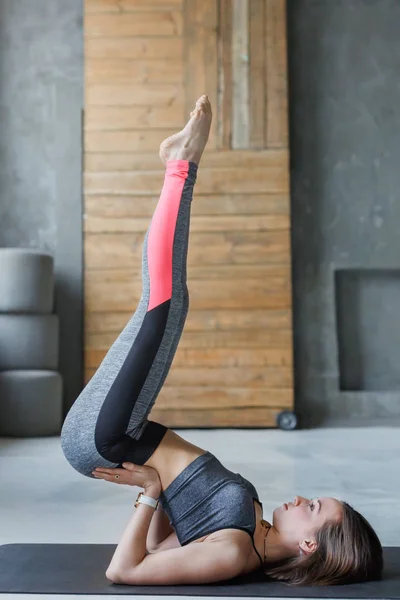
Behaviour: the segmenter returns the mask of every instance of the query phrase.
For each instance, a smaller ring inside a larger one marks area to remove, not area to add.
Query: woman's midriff
[[[160,443],[150,458],[146,461],[145,465],[150,466],[158,472],[161,483],[162,490],[163,492],[181,472],[197,458],[207,452],[207,451],[188,442],[171,430],[168,429]]]

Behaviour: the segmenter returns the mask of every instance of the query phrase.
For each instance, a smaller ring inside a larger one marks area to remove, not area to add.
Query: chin
[[[271,525],[273,522],[276,518],[276,517],[280,518],[279,517],[281,511],[281,507],[277,507],[273,510],[272,517]]]
[[[276,507],[273,511],[272,515],[272,519],[270,522],[273,526],[275,522],[275,521],[279,521],[284,517],[287,512],[283,505]]]

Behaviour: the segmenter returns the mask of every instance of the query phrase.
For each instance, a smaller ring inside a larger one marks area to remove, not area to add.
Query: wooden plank
[[[87,13],[85,17],[85,37],[121,37],[126,36],[130,37],[139,36],[178,36],[182,35],[182,16],[181,11],[169,10],[171,11],[142,11],[134,13],[103,14],[91,13]]]
[[[191,232],[200,231],[214,232],[235,231],[257,231],[284,230],[289,229],[290,225],[290,219],[288,215],[263,215],[247,216],[244,218],[240,215],[232,216],[196,216],[192,215],[191,218],[190,228]],[[106,233],[129,232],[146,232],[150,224],[148,217],[113,217],[97,216],[91,215],[86,212],[83,229],[84,233]]]
[[[213,330],[224,331],[233,331],[258,327],[265,330],[292,329],[292,317],[290,309],[254,309],[250,312],[244,308],[234,309],[213,309],[195,310],[191,307],[185,322],[184,331],[200,331],[204,332]],[[107,310],[106,312],[94,312],[86,311],[84,327],[85,332],[114,332],[115,338],[125,327],[133,315],[135,307],[133,305],[130,311],[120,312]],[[85,281],[90,282],[93,275],[108,277],[107,274],[103,275],[103,271],[94,271],[88,270]],[[191,293],[189,281],[189,293]]]
[[[209,408],[202,410],[183,410],[159,409],[155,405],[149,415],[149,419],[161,423],[170,428],[204,428],[240,428],[244,427],[265,428],[277,428],[276,419],[282,408],[270,408],[266,407],[258,408],[245,407],[241,408],[235,408],[235,410]]]
[[[237,369],[229,368],[223,369],[217,368],[213,369],[207,368],[172,368],[165,383],[166,387],[191,386],[220,386],[222,382],[229,382],[230,387],[254,388],[268,390],[279,388],[290,388],[293,384],[293,371],[286,366],[282,367],[276,366],[272,368],[255,368]]]
[[[125,59],[104,58],[100,59],[92,59],[85,64],[85,77],[86,85],[97,84],[105,84],[109,86],[116,84],[140,84],[181,83],[183,76],[183,67],[182,60],[158,59]]]
[[[266,79],[267,85],[266,98],[266,143],[268,148],[288,146],[288,113],[287,64],[286,6],[285,0],[266,0]]]
[[[189,348],[207,348],[211,349],[216,348],[260,348],[267,347],[271,348],[290,347],[293,333],[289,330],[264,330],[258,328],[254,329],[235,331],[218,331],[196,332],[184,331],[180,340],[179,345],[180,349]],[[87,349],[91,348],[99,350],[101,349],[108,350],[115,341],[117,336],[113,333],[94,332],[85,334],[85,345]],[[249,306],[250,311],[253,306]]]
[[[104,106],[91,106],[85,115],[84,132],[98,131],[119,130],[123,131],[154,128],[174,128],[175,132],[184,126],[183,117],[183,105],[176,102],[171,106],[140,106],[126,107]],[[124,166],[126,170],[134,170],[135,156],[138,163],[141,157],[145,160],[142,153],[138,155],[130,153],[121,154],[117,153],[90,153],[85,147],[85,165],[87,170],[116,170]],[[156,152],[151,152],[151,164],[156,168],[161,166],[160,158]]]
[[[190,266],[190,272],[188,272],[188,282],[200,280],[224,282],[235,281],[255,280],[264,279],[268,281],[269,291],[275,290],[286,290],[290,289],[291,283],[291,268],[289,263],[285,264],[246,264],[242,265],[234,264],[200,265],[194,264]],[[86,271],[86,284],[96,286],[101,285],[107,285],[111,286],[110,292],[112,292],[112,287],[117,286],[138,285],[142,279],[142,266],[141,261],[135,265],[125,268],[92,268],[88,263]],[[124,293],[128,290],[126,287]]]
[[[277,406],[281,407],[290,408],[293,400],[293,393],[291,389],[252,388],[236,387],[224,386],[208,386],[164,386],[157,397],[156,402],[158,409],[184,410],[203,410],[215,408],[237,410],[235,409],[268,407],[273,408]]]
[[[204,349],[182,348],[179,345],[173,361],[173,367],[196,367],[200,365],[204,368],[209,367],[213,368],[217,365],[220,367],[236,367],[234,368],[263,366],[267,367],[284,366],[293,367],[292,348],[243,348],[239,349],[225,348]],[[85,349],[85,368],[97,368],[103,360],[109,350]]]
[[[271,291],[281,289],[288,290],[291,284],[291,271],[290,264],[272,264],[264,263],[262,264],[247,264],[243,265],[233,264],[200,265],[196,264],[190,265],[190,272],[188,275],[188,281],[203,280],[223,281],[268,279]],[[142,279],[142,264],[141,263],[127,268],[107,268],[95,269],[87,265],[86,274],[86,283],[95,285],[108,283],[111,286],[131,285],[132,283]]]
[[[159,58],[178,59],[182,56],[183,43],[183,39],[177,36],[173,37],[147,37],[142,35],[137,37],[122,37],[118,36],[113,38],[85,38],[85,57],[87,62],[90,59],[155,59]]]
[[[86,131],[84,137],[86,149],[90,152],[95,152],[96,149],[103,152],[106,148],[110,153],[123,151],[126,152],[139,152],[152,150],[158,154],[160,143],[166,138],[176,133],[176,128],[159,129],[145,129],[122,131]],[[150,175],[152,181],[156,180],[158,189],[163,178],[163,173],[157,172],[157,176]],[[141,173],[137,173],[132,176],[142,179]]]
[[[114,84],[112,87],[105,84],[92,84],[86,87],[85,102],[87,110],[92,106],[151,106],[173,106],[175,103],[178,107],[182,107],[182,97],[183,92],[181,84],[156,84],[145,86],[138,86],[134,84]]]
[[[207,387],[219,386],[223,382],[229,382],[230,387],[259,388],[264,388],[270,390],[278,388],[291,388],[293,384],[293,374],[292,369],[286,366],[282,367],[276,366],[268,368],[264,367],[248,367],[244,369],[230,368],[204,368],[200,367],[194,368],[176,368],[175,364],[170,370],[167,378],[163,386],[163,389],[171,386],[176,387],[202,386]],[[91,368],[86,370],[86,377],[91,378],[97,369]]]
[[[222,169],[202,169],[202,176],[198,177],[195,189],[195,194],[228,194],[247,193],[251,194],[264,192],[277,193],[287,193],[289,186],[289,175],[286,168],[286,162],[280,164],[267,165],[263,168],[253,168],[252,170],[232,169],[227,173]],[[84,177],[86,194],[99,194],[103,195],[116,194],[120,195],[127,194],[131,195],[133,190],[136,194],[145,195],[153,195],[160,192],[161,187],[164,177],[164,171],[140,171],[136,172],[85,172]],[[166,133],[166,130],[150,130],[142,139],[138,131],[134,137],[131,132],[125,134],[121,133],[113,137],[111,132],[100,133],[91,135],[87,143],[94,146],[94,139],[103,145],[107,139],[116,146],[121,145],[143,147],[153,144],[155,152]],[[106,133],[110,135],[106,139]]]
[[[232,96],[233,92],[232,79],[232,0],[219,0],[219,7],[218,51],[219,58],[218,63],[218,86],[217,127],[217,145],[219,149],[230,149],[232,141]]]
[[[257,279],[242,279],[239,286],[237,280],[225,280],[216,285],[214,280],[198,280],[190,279],[189,285],[190,291],[190,302],[191,310],[218,309],[224,308],[229,309],[238,309],[244,306],[249,310],[274,308],[287,309],[291,303],[291,293],[290,286],[278,279],[268,279],[264,282]],[[124,284],[114,285],[106,281],[93,283],[85,282],[85,303],[87,311],[119,311],[133,310],[139,303],[142,292],[142,283],[140,279]]]
[[[278,149],[259,151],[244,150],[228,151],[214,151],[207,148],[202,158],[199,174],[199,179],[205,168],[209,168],[242,169],[264,168],[268,165],[274,165],[285,164],[288,170],[289,153],[287,149]],[[155,170],[160,169],[164,170],[157,152],[144,153],[113,153],[106,152],[92,153],[86,152],[86,171],[116,171]],[[164,106],[148,106],[147,111],[151,117],[152,111],[163,111],[162,116],[167,119],[167,111],[171,110],[172,117],[170,126],[175,127],[173,121],[181,109],[182,121],[179,127],[183,127],[183,107],[175,103],[171,109]],[[135,110],[143,110],[142,106],[125,108],[121,107],[110,107],[117,115],[117,111],[121,111],[122,119],[131,111],[134,119],[136,114]],[[99,110],[107,111],[109,107],[91,107],[88,113]],[[159,127],[164,127],[160,117]],[[110,127],[110,129],[116,129],[122,127]],[[87,121],[90,122],[90,115]]]
[[[120,171],[153,170],[164,169],[157,152],[139,153],[113,153],[103,152],[95,153],[87,152],[85,168],[87,172]],[[164,106],[160,107],[132,107],[132,119],[140,118],[140,112],[133,113],[134,108],[138,111],[146,111],[159,110],[163,111],[159,123],[159,127],[168,126],[168,107]],[[184,110],[183,105],[178,108],[175,104],[174,113],[175,119],[179,118],[179,125],[172,125],[173,120],[170,125],[180,129],[184,126]],[[113,107],[114,112],[113,115],[115,122],[122,123],[122,120],[128,119],[131,108],[123,109],[127,112],[117,122],[120,107]],[[108,111],[109,107],[100,108],[96,107],[96,110],[101,110]],[[111,129],[117,129],[116,126]],[[91,107],[90,112],[94,109]]]
[[[218,21],[217,2],[213,0],[184,0],[183,4],[184,56],[184,70],[185,116],[189,117],[197,99],[204,94],[208,96],[215,113],[217,106],[218,67],[217,44],[217,31]],[[217,114],[214,114],[208,142],[208,148],[217,148]]]
[[[232,0],[232,85],[233,89],[232,112],[232,149],[244,149],[249,147],[249,34],[249,0]]]
[[[251,220],[253,216],[275,215],[288,218],[290,197],[287,193],[282,195],[265,193],[261,194],[213,195],[202,195],[196,193],[191,206],[191,229],[192,227],[193,219],[203,216],[227,217],[240,218],[247,223],[247,219]],[[89,220],[93,217],[100,217],[110,219],[114,217],[118,218],[147,218],[149,224],[158,203],[159,195],[148,196],[136,195],[111,195],[107,196],[97,195],[87,195],[85,199],[85,214],[84,218]]]
[[[162,11],[181,8],[182,0],[85,0],[85,13],[121,13],[142,11],[144,9]]]
[[[290,232],[286,230],[266,232],[211,232],[207,233],[199,232],[193,232],[190,236],[188,255],[188,265],[194,264],[201,265],[243,264],[290,264]],[[135,264],[140,265],[144,238],[144,233],[119,233],[117,234],[85,234],[84,255],[85,264],[91,268],[128,268]]]
[[[264,50],[265,44],[265,16],[264,14],[265,0],[249,0],[249,110],[249,148],[262,149],[266,147],[265,138],[265,56]]]

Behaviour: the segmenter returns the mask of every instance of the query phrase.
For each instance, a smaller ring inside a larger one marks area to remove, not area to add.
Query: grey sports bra
[[[226,468],[212,453],[208,452],[198,457],[183,470],[160,495],[160,501],[177,535],[179,541],[182,546],[186,545],[192,541],[215,531],[230,528],[239,529],[245,531],[250,535],[253,546],[262,564],[263,560],[256,549],[253,538],[256,527],[256,512],[253,500],[255,500],[262,506],[255,488],[248,480]]]

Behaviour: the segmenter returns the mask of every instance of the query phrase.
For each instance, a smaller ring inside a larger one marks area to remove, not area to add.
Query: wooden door
[[[213,103],[214,117],[210,139],[199,170],[192,210],[188,262],[189,314],[170,372],[149,417],[170,427],[276,427],[276,414],[293,408],[292,321],[285,7],[284,0],[85,0],[85,181],[84,185],[85,335],[85,384],[90,378],[134,311],[141,297],[141,255],[143,241],[163,183],[163,166],[158,157],[159,142],[185,125],[196,99],[205,92]]]

